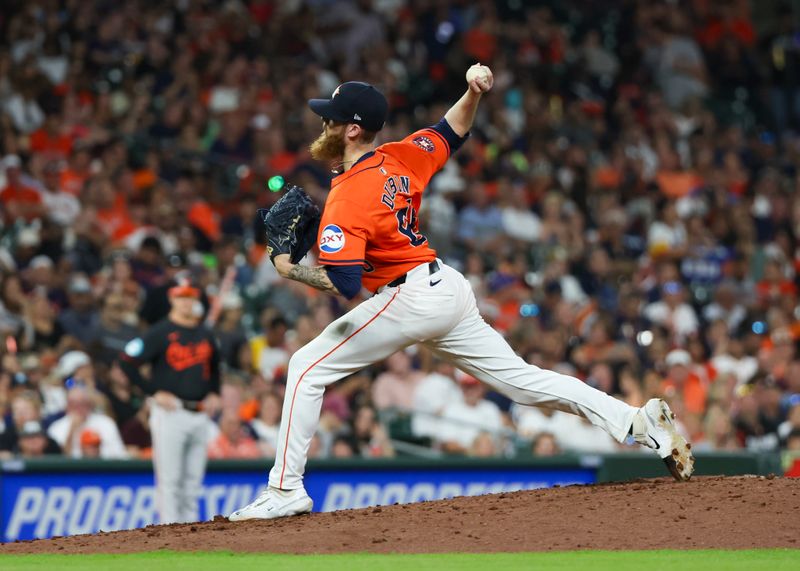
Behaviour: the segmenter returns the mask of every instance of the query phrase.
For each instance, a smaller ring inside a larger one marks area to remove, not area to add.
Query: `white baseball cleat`
[[[273,519],[312,512],[313,502],[303,487],[293,490],[282,490],[275,488],[269,487],[264,491],[252,503],[230,514],[229,521],[240,521],[256,519]]]
[[[691,452],[691,445],[677,431],[673,421],[675,417],[666,402],[655,398],[648,401],[637,413],[634,418],[631,432],[636,442],[655,450],[665,463],[673,477],[679,481],[688,481],[694,470],[694,458]]]

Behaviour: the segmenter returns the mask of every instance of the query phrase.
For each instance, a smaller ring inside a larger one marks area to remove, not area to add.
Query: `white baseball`
[[[481,78],[488,80],[489,75],[488,71],[488,67],[480,64],[474,64],[467,70],[466,75],[466,81],[469,83],[476,79]]]

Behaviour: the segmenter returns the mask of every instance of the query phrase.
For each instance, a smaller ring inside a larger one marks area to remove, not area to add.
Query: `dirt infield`
[[[190,551],[211,550],[294,553],[385,552],[498,552],[591,549],[726,548],[800,547],[800,480],[766,477],[705,477],[682,483],[659,479],[620,484],[578,486],[475,497],[301,516],[282,520],[232,523],[222,518],[203,523],[147,527],[136,530],[4,544],[0,544],[0,554],[25,553],[116,553],[166,549]]]

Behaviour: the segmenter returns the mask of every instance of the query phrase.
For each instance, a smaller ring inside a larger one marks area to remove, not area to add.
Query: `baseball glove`
[[[302,188],[290,184],[284,195],[269,209],[259,209],[258,212],[262,219],[265,226],[267,239],[267,248],[271,261],[279,254],[289,254],[292,263],[298,263],[305,255],[316,240],[321,216],[319,208],[308,196]]]

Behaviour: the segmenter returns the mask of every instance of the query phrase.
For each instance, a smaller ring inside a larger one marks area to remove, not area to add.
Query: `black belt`
[[[405,283],[407,278],[407,274],[403,274],[394,280],[388,283],[385,287],[396,287]],[[439,271],[440,267],[436,259],[428,264],[429,272],[429,276]]]
[[[199,412],[202,407],[202,401],[193,401],[180,399],[184,409],[194,412]]]

